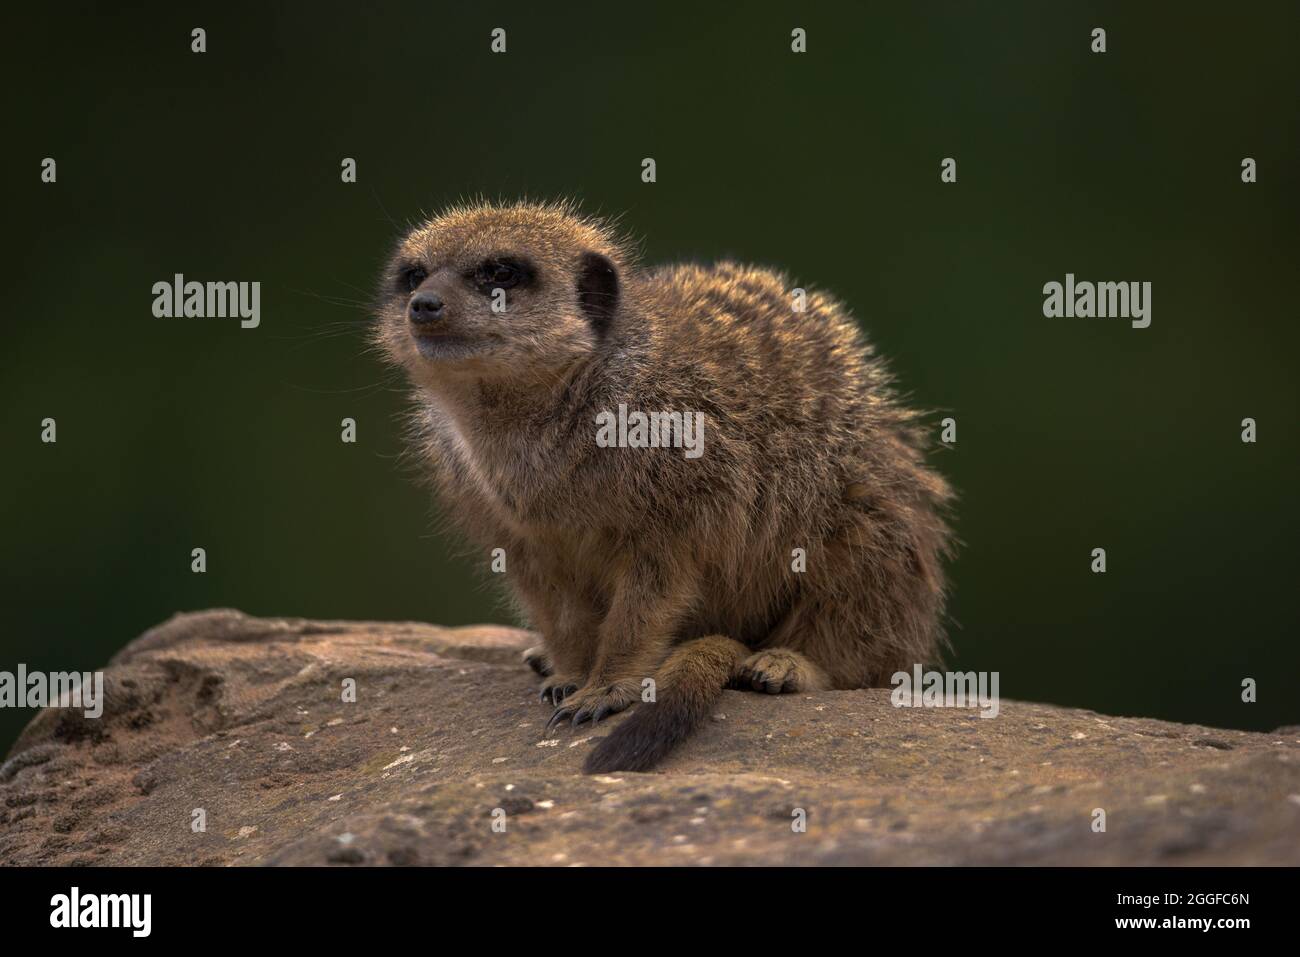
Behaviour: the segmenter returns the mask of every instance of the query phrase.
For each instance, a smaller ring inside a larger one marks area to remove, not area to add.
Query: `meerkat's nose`
[[[432,293],[422,292],[414,296],[410,300],[408,312],[411,323],[418,325],[424,325],[441,319],[444,311],[444,304],[440,297]]]

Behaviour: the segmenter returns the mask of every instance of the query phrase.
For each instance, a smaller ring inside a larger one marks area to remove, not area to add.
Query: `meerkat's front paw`
[[[526,649],[522,654],[523,661],[538,675],[545,678],[554,674],[554,668],[552,660],[544,646],[538,645]]]
[[[593,725],[606,716],[620,712],[639,699],[639,685],[631,681],[618,681],[611,683],[590,684],[564,697],[557,707],[546,728],[547,733],[567,718],[571,718],[574,727],[589,719]]]
[[[814,691],[826,689],[829,683],[821,669],[801,653],[790,649],[776,648],[762,651],[750,656],[741,663],[732,682],[733,686],[774,694]]]

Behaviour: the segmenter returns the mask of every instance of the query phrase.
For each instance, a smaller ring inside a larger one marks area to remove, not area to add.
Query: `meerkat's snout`
[[[409,320],[413,328],[418,331],[432,326],[442,319],[444,311],[444,303],[441,297],[431,292],[420,292],[412,296],[408,309]]]
[[[454,271],[444,268],[427,273],[423,268],[414,269],[406,282],[410,291],[406,306],[406,330],[421,357],[431,361],[451,361],[461,359],[485,345],[481,318],[474,314],[473,305],[457,286],[464,279]]]

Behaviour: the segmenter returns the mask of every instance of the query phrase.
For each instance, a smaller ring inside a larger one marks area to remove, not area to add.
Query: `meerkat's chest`
[[[434,442],[445,486],[459,504],[517,537],[531,538],[538,530],[538,487],[544,483],[541,476],[527,474],[526,465],[522,458],[472,441],[453,419],[436,420]]]

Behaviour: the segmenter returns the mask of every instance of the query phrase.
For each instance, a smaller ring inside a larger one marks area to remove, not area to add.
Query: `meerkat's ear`
[[[587,319],[598,333],[603,333],[616,313],[620,295],[619,277],[616,268],[608,258],[595,252],[584,252],[579,263],[577,283],[578,302]]]

